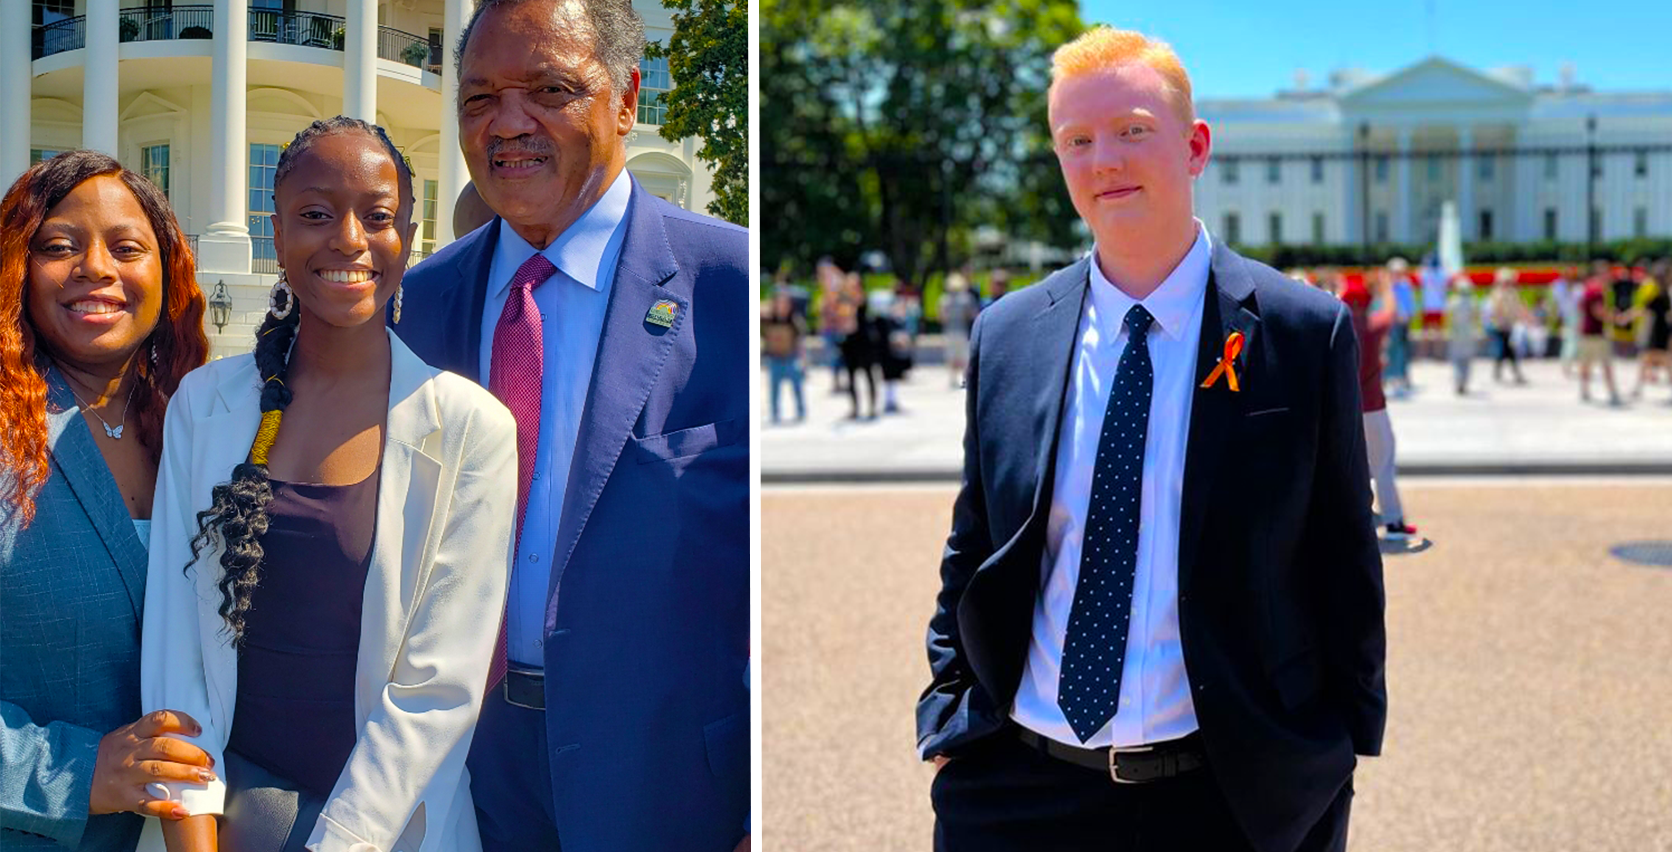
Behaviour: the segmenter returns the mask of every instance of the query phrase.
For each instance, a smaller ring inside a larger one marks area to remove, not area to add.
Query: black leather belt
[[[1083,748],[1062,743],[1024,728],[1017,727],[1019,737],[1023,743],[1051,757],[1096,771],[1108,773],[1116,784],[1141,784],[1178,776],[1205,767],[1206,759],[1198,733],[1194,732],[1182,738],[1144,746],[1112,748]]]
[[[507,670],[503,685],[506,700],[509,704],[528,709],[545,710],[543,679],[543,671],[536,669],[522,669],[513,664]]]

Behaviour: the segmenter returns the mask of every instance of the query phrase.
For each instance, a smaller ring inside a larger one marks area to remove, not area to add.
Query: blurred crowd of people
[[[1590,401],[1592,368],[1600,373],[1611,407],[1625,405],[1612,372],[1615,358],[1637,359],[1639,367],[1632,398],[1641,398],[1645,386],[1659,379],[1672,388],[1672,261],[1664,259],[1642,268],[1619,267],[1597,260],[1583,274],[1578,267],[1561,268],[1553,279],[1503,266],[1493,273],[1483,294],[1469,272],[1446,274],[1432,257],[1414,272],[1403,258],[1392,258],[1386,265],[1350,275],[1340,269],[1291,270],[1292,277],[1335,294],[1349,308],[1360,347],[1360,389],[1369,466],[1385,539],[1397,541],[1415,537],[1417,530],[1406,521],[1396,482],[1395,437],[1387,411],[1387,396],[1404,397],[1414,392],[1409,370],[1413,358],[1444,359],[1452,365],[1453,391],[1459,396],[1468,395],[1473,362],[1481,356],[1492,358],[1494,383],[1528,384],[1520,364],[1523,358],[1558,358],[1567,377],[1577,374],[1581,401]]]
[[[805,379],[813,359],[808,342],[817,331],[819,366],[831,370],[833,393],[849,397],[849,420],[861,421],[903,412],[898,386],[917,362],[918,337],[926,329],[922,289],[897,278],[892,287],[866,289],[859,271],[843,271],[831,258],[823,258],[815,266],[815,292],[790,284],[784,275],[774,282],[770,297],[763,303],[761,321],[762,355],[768,369],[768,410],[772,424],[785,423],[784,389],[788,387],[796,423],[807,418]],[[1002,269],[991,272],[986,295],[982,295],[968,267],[947,274],[937,300],[935,314],[944,345],[949,387],[961,388],[969,350],[969,336],[978,312],[1008,291],[1010,276]]]
[[[1385,330],[1373,351],[1382,364],[1386,393],[1398,399],[1413,392],[1409,369],[1413,358],[1444,360],[1452,365],[1453,391],[1460,396],[1469,394],[1474,362],[1481,357],[1491,359],[1493,382],[1524,385],[1527,381],[1520,364],[1526,358],[1559,358],[1565,377],[1577,377],[1580,400],[1591,401],[1593,372],[1598,375],[1612,407],[1627,404],[1615,376],[1614,360],[1637,361],[1637,371],[1629,399],[1641,399],[1647,386],[1672,382],[1672,258],[1633,267],[1595,261],[1586,268],[1567,266],[1554,271],[1499,268],[1477,287],[1477,274],[1444,271],[1433,257],[1414,270],[1406,260],[1395,257],[1384,266],[1352,274],[1339,269],[1291,270],[1291,277],[1328,290],[1352,304],[1361,301]]]
[[[1525,359],[1559,359],[1565,378],[1577,380],[1580,400],[1593,400],[1593,381],[1600,384],[1606,404],[1622,407],[1656,384],[1672,389],[1672,258],[1632,267],[1598,260],[1586,266],[1518,270],[1504,266],[1493,273],[1446,272],[1432,255],[1415,266],[1400,257],[1360,272],[1328,267],[1290,270],[1292,277],[1335,294],[1355,309],[1362,349],[1376,366],[1374,381],[1367,371],[1360,392],[1378,408],[1367,408],[1374,465],[1392,465],[1392,429],[1381,430],[1386,398],[1403,399],[1415,392],[1410,365],[1419,358],[1450,362],[1453,393],[1470,394],[1477,360],[1490,359],[1493,383],[1526,385]],[[771,423],[803,422],[809,413],[805,382],[809,368],[830,369],[834,394],[849,398],[848,420],[863,421],[904,411],[898,386],[917,362],[918,338],[926,329],[940,332],[948,388],[961,388],[968,357],[970,332],[980,311],[1010,290],[1011,279],[1006,269],[991,270],[984,290],[969,266],[948,272],[934,298],[933,320],[926,319],[922,288],[896,278],[892,286],[867,288],[859,272],[845,270],[826,257],[816,264],[813,287],[796,285],[781,273],[762,306],[760,327]],[[1637,362],[1629,394],[1621,391],[1625,377],[1616,377],[1616,360]],[[1390,486],[1391,524],[1398,527],[1397,495]]]

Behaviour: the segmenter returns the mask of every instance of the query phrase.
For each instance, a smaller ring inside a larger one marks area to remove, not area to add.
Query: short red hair
[[[195,258],[165,196],[154,184],[103,154],[84,150],[67,152],[32,166],[14,182],[0,202],[0,500],[15,508],[26,525],[33,520],[36,494],[49,478],[47,438],[45,362],[25,308],[30,245],[49,211],[85,180],[106,175],[117,176],[134,195],[158,238],[164,277],[163,309],[157,325],[141,348],[149,351],[134,358],[140,384],[131,403],[134,433],[156,463],[160,458],[166,403],[185,374],[206,362],[209,344],[203,326],[205,300],[195,278]]]
[[[1177,54],[1169,44],[1135,31],[1114,29],[1106,26],[1096,26],[1054,51],[1052,59],[1052,86],[1065,79],[1104,71],[1121,65],[1137,63],[1151,67],[1166,81],[1169,97],[1186,127],[1192,126],[1195,120],[1191,82]]]

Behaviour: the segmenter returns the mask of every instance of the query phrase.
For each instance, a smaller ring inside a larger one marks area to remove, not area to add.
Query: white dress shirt
[[[625,169],[591,208],[540,252],[559,270],[532,293],[542,319],[543,368],[538,449],[511,581],[507,614],[508,659],[524,667],[543,668],[544,617],[555,541],[578,431],[604,322],[608,299],[623,241],[632,187]],[[510,281],[519,267],[536,253],[536,249],[502,221],[489,273],[489,288],[484,302],[480,368],[484,386],[490,377],[494,333],[510,291]]]
[[[1031,642],[1011,716],[1019,725],[1057,741],[1082,747],[1129,746],[1166,741],[1189,734],[1198,728],[1185,669],[1178,623],[1177,566],[1181,503],[1196,361],[1212,244],[1200,221],[1194,245],[1161,285],[1141,302],[1154,318],[1147,336],[1154,381],[1143,458],[1139,534],[1130,622],[1119,688],[1119,704],[1113,719],[1082,744],[1057,704],[1064,641],[1076,590],[1098,444],[1119,361],[1129,338],[1123,319],[1136,301],[1105,279],[1092,248],[1090,291],[1078,329],[1072,374],[1062,417],[1039,593],[1035,603]]]

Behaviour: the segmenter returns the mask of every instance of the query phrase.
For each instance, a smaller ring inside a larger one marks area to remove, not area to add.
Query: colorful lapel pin
[[[666,328],[671,328],[677,312],[677,304],[671,300],[660,300],[653,305],[647,314],[645,319],[646,323]]]

